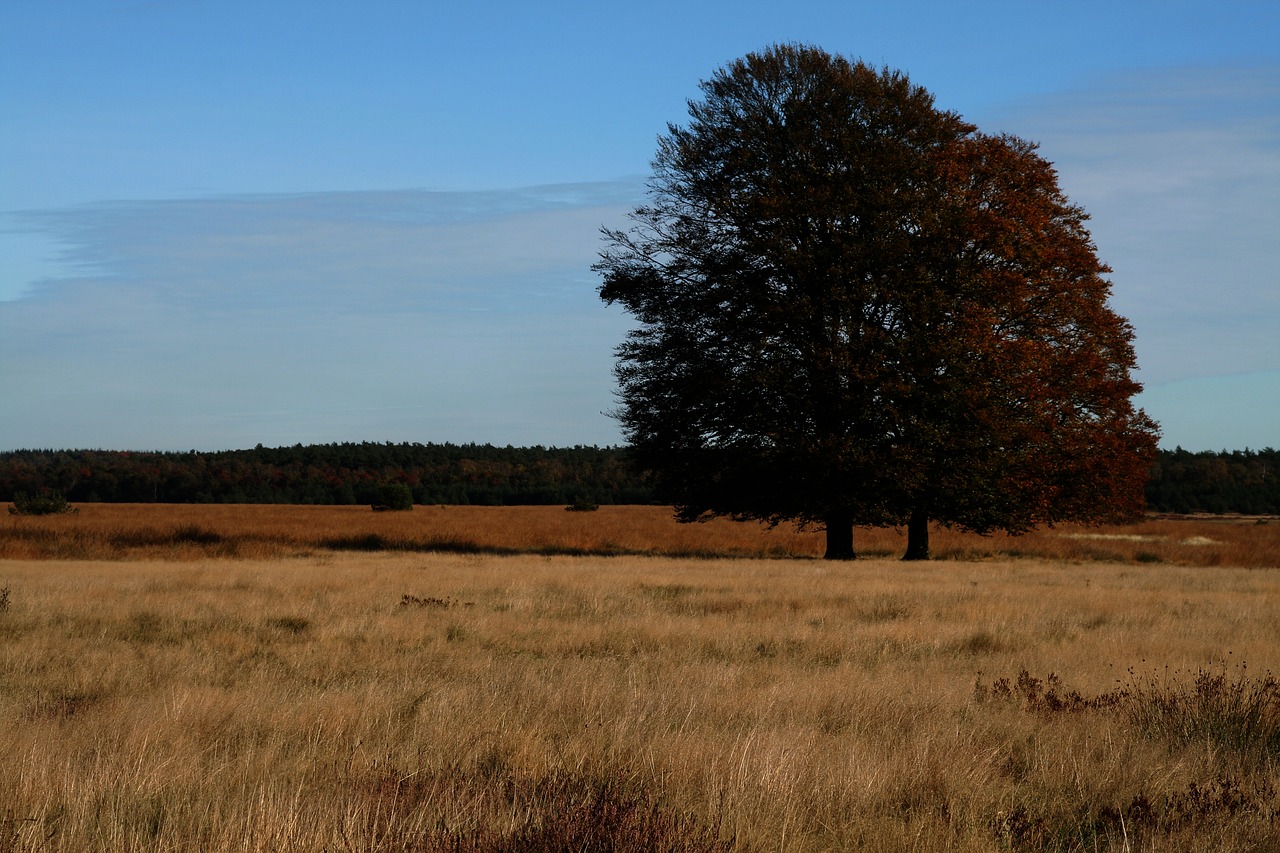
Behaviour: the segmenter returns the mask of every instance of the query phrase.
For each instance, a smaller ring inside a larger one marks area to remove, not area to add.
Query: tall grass
[[[78,516],[0,517],[0,557],[23,559],[150,559],[263,558],[311,555],[334,551],[578,555],[639,555],[713,557],[813,558],[823,554],[823,533],[724,520],[688,525],[676,524],[669,508],[608,506],[591,513],[566,512],[560,507],[418,507],[408,513],[373,513],[366,507],[318,507],[259,505],[149,505],[83,504]],[[1274,567],[1280,564],[1280,520],[1153,519],[1137,525],[1099,528],[1071,526],[1039,530],[1016,538],[1001,534],[983,537],[936,527],[932,533],[934,554],[942,559],[973,560],[1021,558],[1184,565]],[[890,529],[859,529],[855,541],[861,556],[900,556],[905,549],[905,531]]]
[[[1241,665],[1238,672],[1200,668],[1193,674],[1166,673],[1160,678],[1150,677],[1144,682],[1138,682],[1125,692],[1125,700],[1135,723],[1150,736],[1179,744],[1203,743],[1272,761],[1280,761],[1280,683],[1270,671],[1257,675],[1249,675],[1247,665]]]
[[[892,558],[837,565],[814,561],[315,551],[310,556],[271,560],[200,558],[171,561],[0,560],[0,585],[10,591],[0,635],[0,850],[363,851],[665,850],[710,851],[1273,850],[1280,846],[1277,756],[1266,743],[1272,691],[1263,664],[1280,660],[1280,575],[1270,571],[1027,559],[905,565]],[[1218,722],[1187,734],[1182,715],[1206,720],[1255,707],[1258,724],[1223,739]],[[1118,691],[1139,699],[1111,705],[1082,701]],[[1003,679],[1011,699],[999,701],[990,687]],[[1203,687],[1194,672],[1225,675]]]

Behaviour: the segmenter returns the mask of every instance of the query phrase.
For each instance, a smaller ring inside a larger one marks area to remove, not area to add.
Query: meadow
[[[935,532],[934,549],[949,559],[904,565],[897,531],[858,531],[863,560],[839,565],[820,561],[821,533],[720,522],[681,527],[659,508],[417,508],[410,514],[337,507],[83,505],[78,515],[0,521],[0,851],[642,851],[1280,850],[1280,683],[1280,522],[1155,519],[1127,528],[1049,530],[1016,539]]]
[[[316,506],[228,504],[131,504],[81,503],[75,514],[42,516],[0,515],[0,559],[162,559],[303,557],[338,552],[466,553],[499,555],[652,556],[719,558],[817,558],[824,552],[823,532],[718,519],[703,523],[676,524],[669,506],[603,506],[593,512],[566,512],[561,506],[419,506],[410,512],[372,513],[368,506]],[[998,558],[1157,563],[1193,566],[1275,567],[1280,564],[1280,518],[1207,516],[1153,517],[1134,525],[1103,527],[1063,526],[1036,530],[1021,536],[978,536],[935,526],[931,534],[933,556],[946,560],[983,560]],[[900,557],[906,546],[905,530],[889,528],[859,528],[854,543],[861,557]]]

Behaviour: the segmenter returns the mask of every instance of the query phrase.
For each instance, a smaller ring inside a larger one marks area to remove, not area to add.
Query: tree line
[[[351,504],[376,504],[379,486],[393,482],[410,486],[416,504],[551,505],[585,502],[604,504],[645,504],[657,501],[650,483],[630,467],[627,448],[583,446],[563,448],[363,442],[210,452],[138,452],[95,450],[20,450],[0,453],[0,501],[13,501],[15,494],[55,490],[73,502]],[[1280,450],[1193,452],[1179,448],[1159,451],[1145,489],[1148,510],[1158,512],[1280,514]]]
[[[472,444],[369,443],[365,442],[206,452],[140,452],[92,450],[19,450],[0,454],[0,500],[12,500],[15,494],[54,489],[73,502],[352,504],[379,504],[378,488],[392,482],[409,486],[416,504],[535,505],[586,503],[619,504],[651,502],[652,494],[644,482],[628,468],[620,450],[590,446],[566,448],[512,447]]]
[[[1270,448],[1254,451],[1191,452],[1180,448],[1160,451],[1153,465],[1146,487],[1146,497],[1149,509],[1160,512],[1181,513],[1203,512],[1207,513],[1280,514],[1280,451]]]

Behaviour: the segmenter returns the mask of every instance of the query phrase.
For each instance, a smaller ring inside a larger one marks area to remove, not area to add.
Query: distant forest
[[[375,504],[379,485],[402,482],[411,488],[415,503],[494,505],[599,503],[604,504],[652,503],[655,499],[645,480],[628,468],[625,448],[583,446],[560,448],[401,443],[345,443],[214,452],[141,452],[90,450],[22,450],[0,453],[0,501],[11,501],[15,493],[33,494],[54,488],[72,502]],[[1156,512],[1280,514],[1280,450],[1193,452],[1180,449],[1159,451],[1146,491],[1149,509]]]
[[[155,452],[22,450],[0,454],[0,500],[10,499],[14,492],[33,494],[41,488],[54,488],[73,502],[262,503],[303,504],[376,504],[378,486],[389,483],[407,483],[417,504],[492,505],[599,503],[616,504],[652,502],[651,491],[627,468],[621,450],[586,446],[567,448],[521,448],[471,444],[370,443],[363,442],[212,452]]]

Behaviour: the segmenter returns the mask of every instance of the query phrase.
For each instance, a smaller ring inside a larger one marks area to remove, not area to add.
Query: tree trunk
[[[825,520],[826,534],[826,552],[824,556],[824,560],[856,560],[853,544],[853,521],[851,512],[836,511],[828,514]]]
[[[906,554],[902,557],[904,561],[925,560],[930,559],[929,548],[929,519],[927,514],[924,510],[916,509],[912,513],[908,522],[908,538]]]

